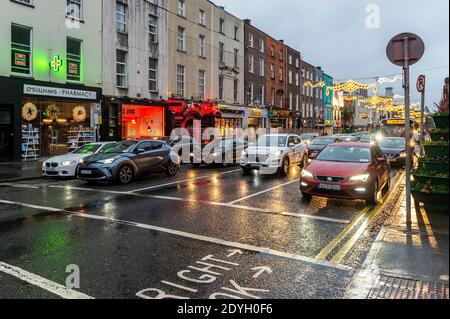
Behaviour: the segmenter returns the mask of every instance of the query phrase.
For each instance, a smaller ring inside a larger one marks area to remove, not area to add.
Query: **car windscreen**
[[[311,134],[303,134],[299,137],[303,140],[311,140],[315,138],[315,135]]]
[[[379,146],[382,148],[405,148],[405,140],[403,139],[384,139],[380,142]]]
[[[101,146],[101,144],[87,144],[73,152],[73,154],[86,154],[86,155],[90,154],[94,154]]]
[[[312,145],[327,145],[335,143],[335,139],[327,138],[317,138],[312,141]]]
[[[271,136],[267,135],[269,136],[263,136],[258,139],[256,143],[257,146],[278,147],[284,147],[286,146],[287,136]]]
[[[368,148],[348,146],[329,146],[322,151],[317,158],[318,161],[342,162],[357,163],[367,163],[371,162],[371,150]]]
[[[100,151],[100,153],[105,154],[117,154],[130,152],[134,147],[137,143],[138,142],[132,141],[123,141],[125,142],[121,142],[113,144]]]

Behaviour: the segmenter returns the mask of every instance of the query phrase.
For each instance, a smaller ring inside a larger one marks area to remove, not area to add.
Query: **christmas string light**
[[[403,80],[403,76],[401,75],[397,75],[393,78],[381,77],[377,78],[377,82],[381,83],[379,84],[388,83],[394,83],[398,80]]]
[[[304,86],[307,87],[315,88],[319,87],[323,87],[325,86],[325,82],[321,81],[323,82],[318,82],[306,81],[308,82],[304,83]]]
[[[372,88],[374,93],[376,94],[377,92],[377,87],[376,83],[370,84],[365,84],[353,81],[354,80],[350,80],[340,85],[335,86],[327,87],[326,91],[326,95],[329,96],[331,90],[332,91],[343,91],[347,92],[351,94],[355,92],[360,89],[364,89],[367,90],[371,88]]]
[[[376,105],[380,105],[393,104],[393,98],[386,98],[380,97],[376,95],[374,95],[368,98],[359,100],[359,105],[364,104],[368,104],[373,106]]]
[[[356,101],[358,98],[355,96],[345,96],[344,99],[345,102],[349,102]]]

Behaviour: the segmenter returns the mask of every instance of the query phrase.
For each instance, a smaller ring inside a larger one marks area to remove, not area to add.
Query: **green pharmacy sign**
[[[50,63],[50,68],[55,72],[59,72],[63,64],[63,62],[59,55],[55,55]]]

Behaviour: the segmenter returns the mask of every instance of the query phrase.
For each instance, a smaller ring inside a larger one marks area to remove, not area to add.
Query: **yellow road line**
[[[370,210],[373,206],[366,206],[352,221],[352,222],[347,225],[346,226],[337,237],[332,240],[316,257],[316,259],[323,260],[327,259],[326,258],[335,248],[352,230]]]
[[[389,201],[395,192],[391,191],[385,200],[383,204],[382,204],[371,212],[371,213],[355,233],[336,254],[330,261],[337,264],[341,263],[344,258],[352,248],[375,218],[384,207],[384,203],[390,202]],[[396,186],[399,184],[397,182]]]

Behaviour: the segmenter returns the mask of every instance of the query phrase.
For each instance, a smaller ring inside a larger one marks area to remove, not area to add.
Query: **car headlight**
[[[369,179],[370,175],[369,174],[366,174],[362,175],[352,176],[350,179],[350,181],[360,181],[365,182]]]
[[[216,157],[220,155],[220,153],[219,152],[215,152],[211,154],[213,157]]]
[[[406,158],[406,152],[402,152],[400,155],[401,158]]]
[[[244,149],[241,154],[242,159],[243,158],[247,156],[247,153]]]
[[[312,178],[314,177],[312,173],[304,169],[303,168],[301,175],[303,177],[308,178]]]
[[[114,157],[112,158],[111,158],[103,160],[99,160],[98,162],[104,164],[111,164],[118,159],[118,157]]]
[[[283,152],[280,150],[276,151],[269,152],[271,153],[269,155],[272,157],[277,157],[281,156]]]
[[[378,142],[382,140],[383,139],[383,135],[381,134],[377,134],[376,137],[376,139]]]
[[[73,161],[63,161],[62,163],[61,161],[61,166],[68,166],[74,163]]]

